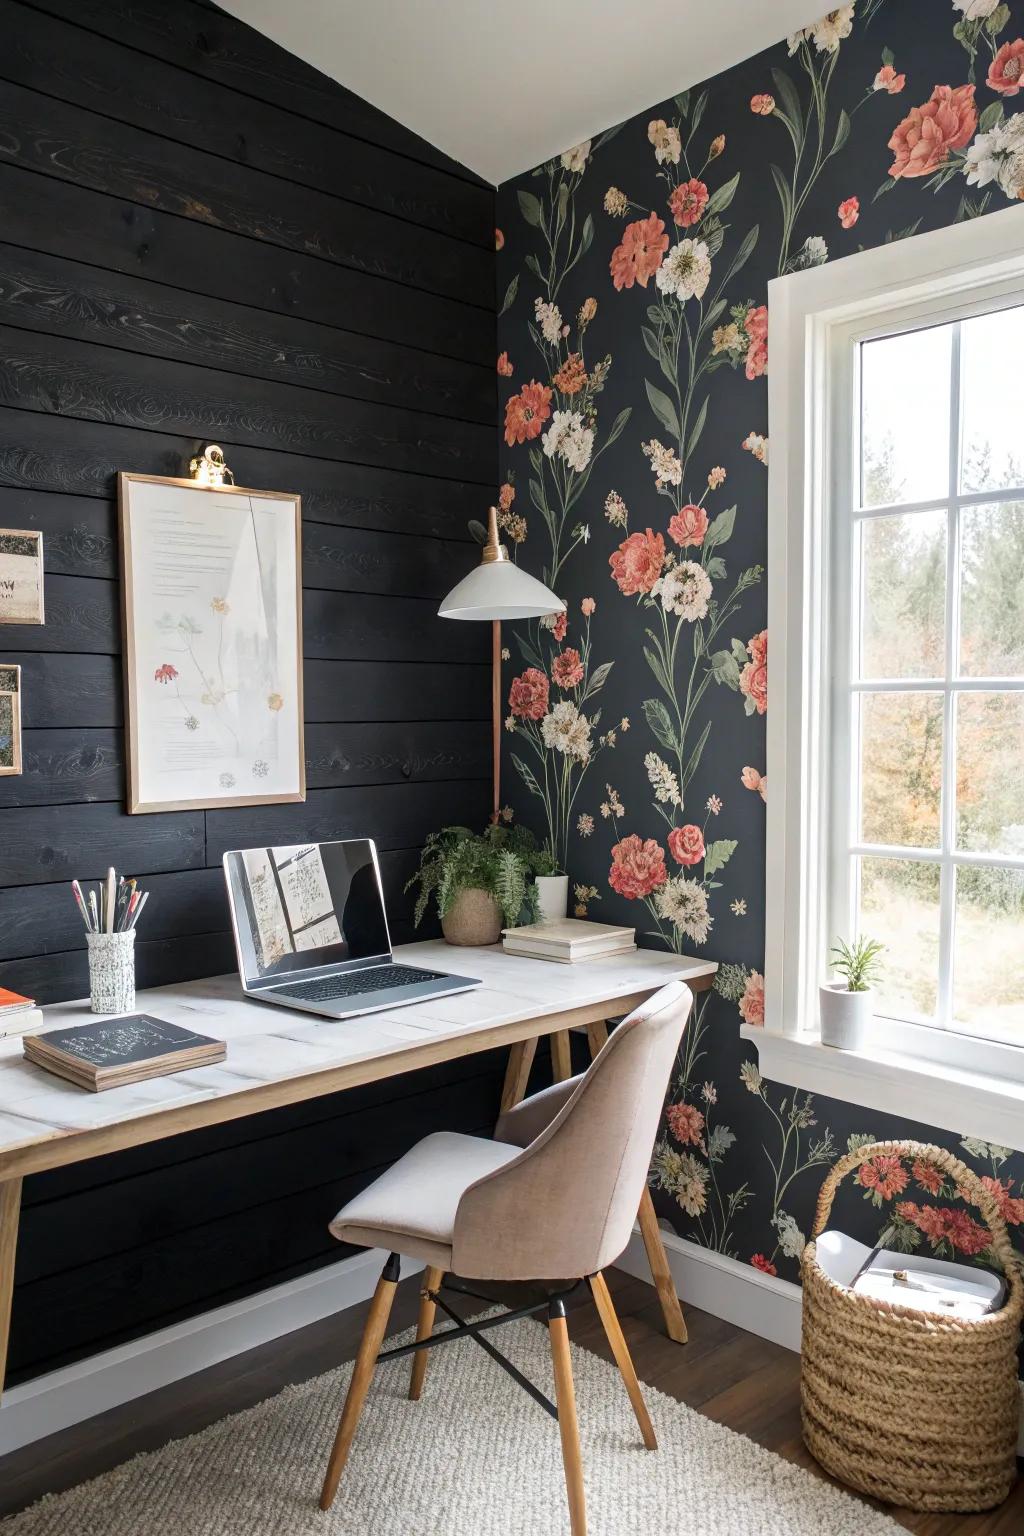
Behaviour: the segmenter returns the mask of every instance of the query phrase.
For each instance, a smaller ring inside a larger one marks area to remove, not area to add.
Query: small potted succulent
[[[568,910],[568,874],[560,872],[551,851],[546,847],[536,853],[534,875],[537,897],[537,920],[550,921],[565,918]]]
[[[435,899],[444,937],[449,944],[468,946],[495,944],[500,938],[502,928],[537,919],[537,888],[533,878],[546,864],[529,829],[491,825],[480,835],[465,826],[450,826],[428,836],[418,869],[405,888],[419,886],[413,921],[419,926],[432,895]]]
[[[821,1044],[845,1050],[858,1050],[863,1044],[868,1022],[873,1014],[875,994],[873,984],[877,979],[885,946],[879,941],[858,937],[850,945],[838,938],[830,952],[832,968],[837,978],[820,985]]]

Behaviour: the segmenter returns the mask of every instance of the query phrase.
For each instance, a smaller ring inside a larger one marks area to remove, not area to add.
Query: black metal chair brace
[[[377,1356],[378,1363],[403,1357],[467,1337],[471,1338],[536,1402],[557,1421],[557,1406],[495,1346],[481,1335],[486,1331],[547,1309],[549,1319],[565,1316],[565,1303],[583,1282],[577,1279],[568,1289],[558,1292],[530,1305],[507,1310],[497,1317],[468,1321],[447,1304],[442,1295],[442,1291],[493,1304],[493,1298],[464,1287],[443,1283],[436,1291],[424,1291],[456,1325],[424,1339],[382,1351]],[[400,1256],[392,1252],[384,1268],[382,1278],[396,1283],[400,1277]]]

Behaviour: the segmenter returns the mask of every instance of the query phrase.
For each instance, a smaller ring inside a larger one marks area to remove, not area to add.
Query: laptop
[[[337,1019],[393,1008],[472,989],[480,980],[393,962],[376,849],[372,839],[352,840],[228,851],[223,860],[242,990],[261,1001]]]

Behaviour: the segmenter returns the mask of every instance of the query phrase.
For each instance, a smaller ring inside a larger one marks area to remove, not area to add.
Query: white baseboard
[[[0,1456],[22,1447],[365,1300],[371,1296],[386,1255],[370,1249],[295,1280],[268,1289],[50,1373],[5,1392],[0,1407]],[[409,1260],[403,1262],[403,1274],[416,1274],[423,1266]]]
[[[795,1283],[772,1276],[663,1230],[662,1235],[676,1291],[687,1303],[789,1349],[799,1353],[801,1320],[801,1287]],[[615,1266],[651,1284],[650,1271],[639,1230],[635,1229],[629,1246]],[[1020,1381],[1021,1409],[1018,1455],[1024,1457],[1024,1380]]]

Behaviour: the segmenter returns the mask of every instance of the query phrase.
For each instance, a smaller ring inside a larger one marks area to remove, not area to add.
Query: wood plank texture
[[[152,896],[135,944],[140,987],[229,971],[235,964],[220,856],[255,840],[376,836],[394,942],[414,938],[406,886],[427,833],[448,821],[486,821],[489,777],[489,666],[485,628],[439,621],[436,604],[477,558],[466,524],[485,510],[496,480],[493,189],[409,131],[232,17],[196,0],[0,0],[0,526],[40,530],[44,540],[47,624],[4,629],[4,659],[21,664],[25,772],[0,780],[0,983],[50,1002],[88,991],[85,936],[67,887],[71,876],[95,880],[111,864],[144,878]],[[496,1055],[381,1083],[26,1180],[11,1352],[19,1379],[337,1258],[324,1226],[337,1204],[421,1134],[447,1124],[482,1130],[496,1111],[502,1064]],[[116,483],[118,471],[177,476],[207,441],[221,442],[239,484],[302,495],[307,802],[280,807],[126,815]]]

